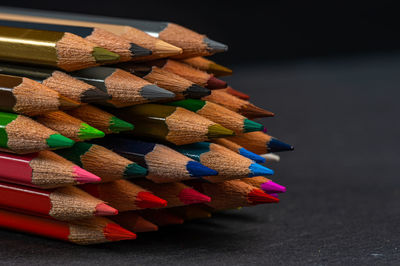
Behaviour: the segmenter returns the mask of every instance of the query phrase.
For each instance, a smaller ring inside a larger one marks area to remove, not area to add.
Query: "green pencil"
[[[0,112],[0,150],[16,153],[30,153],[48,149],[56,149],[70,147],[74,144],[74,141],[62,135],[55,131],[50,129],[31,119],[24,116],[10,113]]]
[[[191,99],[187,99],[168,103],[168,105],[179,106],[189,110],[207,118],[221,125],[238,133],[243,133],[257,131],[262,131],[264,128],[264,126],[245,117],[237,113],[217,104],[207,101],[203,100]]]

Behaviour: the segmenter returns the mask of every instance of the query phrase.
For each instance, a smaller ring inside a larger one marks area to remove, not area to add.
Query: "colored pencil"
[[[276,183],[269,179],[262,176],[256,176],[258,177],[248,178],[244,178],[240,180],[261,189],[265,192],[269,194],[274,193],[285,193],[286,191],[286,187]]]
[[[49,128],[59,132],[63,135],[75,141],[82,141],[91,139],[96,138],[101,138],[105,136],[104,132],[101,131],[80,120],[61,111],[57,111],[40,115],[36,117],[36,121],[44,125]]]
[[[32,67],[15,64],[11,64],[0,62],[0,74],[12,75],[16,76],[29,78],[40,82],[47,87],[60,93],[60,94],[73,100],[85,103],[98,102],[103,102],[110,99],[109,95],[103,91],[80,80],[74,78],[63,72],[46,68],[38,67]]]
[[[264,158],[267,161],[279,162],[280,160],[280,156],[277,154],[271,153],[268,153],[264,154],[259,155]]]
[[[193,98],[197,99],[205,96],[210,95],[211,91],[208,89],[200,86],[180,76],[173,73],[154,66],[149,65],[145,64],[131,63],[120,63],[117,66],[125,70],[150,82],[156,84],[160,87],[175,93],[176,97],[175,99]]]
[[[130,232],[107,219],[102,217],[98,217],[82,220],[70,222],[66,222],[43,218],[4,210],[0,210],[0,227],[23,232],[56,239],[81,245],[95,244],[125,240],[135,239],[136,237],[135,233]]]
[[[220,105],[207,101],[195,99],[187,99],[183,100],[166,103],[169,105],[182,107],[198,114],[209,119],[214,122],[218,123],[224,127],[230,129],[236,133],[244,133],[256,131],[262,131],[264,127],[263,125],[248,119],[245,117]]]
[[[73,186],[64,187],[47,190],[22,186],[19,185],[0,182],[0,207],[10,209],[35,215],[49,217],[59,220],[73,220],[87,218],[94,216],[101,216],[114,215],[118,214],[117,210],[107,205],[102,201]]]
[[[221,90],[225,92],[226,92],[243,100],[249,100],[250,98],[250,96],[249,95],[237,90],[233,89],[232,87],[228,86],[227,88]]]
[[[41,114],[62,109],[69,109],[77,107],[80,103],[62,96],[57,92],[37,82],[27,78],[0,74],[0,111],[12,112],[29,116]]]
[[[40,188],[46,189],[70,185],[97,182],[101,180],[100,178],[56,154],[50,151],[41,151],[37,153],[22,155],[17,155],[8,153],[0,152],[0,180],[5,182]]]
[[[184,219],[168,211],[168,209],[160,209],[156,210],[146,209],[147,210],[142,210],[137,213],[142,216],[146,219],[159,226],[179,225],[184,223]]]
[[[62,25],[48,24],[45,23],[31,22],[23,16],[16,18],[8,18],[0,13],[0,26],[14,27],[31,29],[72,33],[88,41],[119,55],[119,61],[128,61],[137,56],[143,56],[150,55],[151,51],[135,44],[131,43],[127,40],[103,29],[94,27],[86,27]]]
[[[65,137],[57,132],[48,128],[33,120],[24,116],[5,112],[0,112],[0,150],[8,152],[19,153],[31,153],[47,149],[56,149],[70,147],[74,144],[74,141]]]
[[[254,161],[258,163],[265,163],[266,161],[267,160],[263,157],[252,152],[233,142],[227,139],[223,138],[218,138],[220,139],[214,139],[213,142],[220,145],[225,147],[237,153]]]
[[[207,72],[213,74],[218,77],[219,76],[227,76],[232,75],[232,70],[213,61],[203,57],[193,57],[189,58],[186,58],[181,61],[193,67]]]
[[[167,202],[163,199],[159,198],[149,191],[126,180],[117,180],[108,183],[98,184],[85,184],[80,186],[83,190],[95,197],[103,200],[121,212],[133,210],[137,210],[149,208],[161,208],[167,206]]]
[[[129,132],[129,134],[136,137],[147,138],[160,141],[167,141],[173,144],[179,145],[192,143],[220,137],[233,136],[234,132],[225,128],[220,125],[192,112],[180,107],[169,106],[154,104],[143,104],[110,111],[125,120],[134,124],[135,126],[134,130]]]
[[[247,101],[238,98],[230,94],[220,90],[213,90],[209,96],[203,97],[203,99],[223,106],[244,116],[248,118],[254,118],[269,117],[274,116],[274,113],[256,106]]]
[[[230,180],[223,182],[214,184],[202,182],[191,182],[195,189],[211,197],[212,201],[205,204],[217,210],[222,210],[255,205],[269,203],[276,203],[280,200],[267,194],[260,189],[239,180]]]
[[[191,158],[217,171],[219,175],[204,177],[205,179],[211,182],[221,182],[226,180],[263,175],[272,175],[274,171],[261,165],[255,163],[251,160],[236,153],[220,145],[207,142],[199,142],[197,143],[174,147],[174,149]]]
[[[129,211],[127,212],[123,212],[115,216],[110,217],[111,219],[120,225],[127,229],[136,233],[158,231],[158,226],[145,219],[137,213],[133,211]]]
[[[79,107],[65,112],[76,118],[80,119],[84,121],[90,125],[102,131],[106,134],[119,133],[125,131],[133,130],[134,126],[132,124],[120,119],[115,116],[96,107],[89,105],[83,105]]]
[[[212,213],[202,207],[201,208],[202,204],[194,204],[192,205],[184,206],[166,209],[173,214],[178,216],[182,218],[186,221],[188,221],[196,219],[200,219],[211,218],[212,214]]]
[[[193,189],[183,184],[178,182],[162,184],[157,184],[153,182],[146,180],[138,180],[140,179],[132,181],[133,183],[142,187],[152,192],[156,195],[166,200],[168,204],[166,207],[170,208],[171,207],[175,207],[193,204],[210,202],[212,200],[208,196],[204,195]]]
[[[126,105],[130,105],[143,103],[165,99],[174,98],[175,94],[150,83],[147,81],[118,68],[106,67],[94,67],[73,72],[69,74],[76,78],[92,85],[108,93],[113,98],[109,101],[115,101],[120,102]]]
[[[230,137],[229,140],[234,142],[255,153],[259,154],[263,154],[271,152],[276,152],[289,151],[294,149],[294,147],[279,140],[273,137],[262,132],[251,132],[249,133],[242,134],[238,136]]]
[[[76,16],[62,19],[51,17],[54,13],[52,12],[45,17],[41,14],[35,14],[34,10],[28,14],[19,14],[13,10],[5,10],[11,13],[0,13],[0,16],[6,19],[15,20],[22,20],[26,21],[61,25],[65,25],[85,27],[94,27],[105,30],[126,39],[132,43],[139,45],[151,51],[151,55],[143,56],[140,57],[136,56],[132,60],[147,60],[168,57],[181,54],[182,53],[182,49],[150,35],[136,28],[130,26],[122,25],[101,23],[90,21],[76,20]]]
[[[140,141],[117,136],[110,136],[106,138],[96,140],[95,142],[107,148],[132,161],[136,162],[140,165],[148,169],[148,174],[146,178],[157,183],[166,183],[186,180],[198,177],[216,175],[216,171],[205,166],[196,161],[187,157],[164,145],[156,143]]]
[[[221,89],[226,87],[227,83],[224,81],[219,79],[208,73],[194,68],[188,65],[178,61],[169,59],[162,59],[154,61],[148,62],[146,64],[159,67],[160,68],[178,75],[188,80],[189,80],[198,85],[210,89]]]
[[[115,61],[119,59],[119,55],[111,52],[103,48],[98,47],[94,44],[76,35],[66,32],[46,31],[21,28],[0,26],[0,60],[16,63],[39,65],[50,67],[57,67],[67,71],[71,71],[93,66],[104,63]]]
[[[135,163],[99,145],[82,142],[78,142],[72,148],[59,150],[58,149],[57,153],[68,160],[69,160],[90,172],[102,178],[102,182],[108,182],[124,178],[133,178],[142,177],[147,174],[147,170]]]

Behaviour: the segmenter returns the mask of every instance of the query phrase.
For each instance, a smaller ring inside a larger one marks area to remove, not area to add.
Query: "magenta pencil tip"
[[[75,175],[75,180],[80,183],[91,183],[100,182],[101,180],[101,178],[85,170],[78,166],[74,166],[73,169],[73,171]]]
[[[273,193],[282,193],[286,192],[286,187],[283,186],[276,183],[272,181],[268,181],[268,182],[261,184],[261,189],[266,192],[270,194]]]

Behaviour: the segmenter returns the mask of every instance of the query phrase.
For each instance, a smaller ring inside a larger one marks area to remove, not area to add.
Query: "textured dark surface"
[[[140,234],[135,241],[84,247],[1,230],[0,235],[1,242],[0,255],[2,263],[45,264],[63,263],[88,264],[189,265],[193,264],[204,265],[297,265],[301,264],[318,265],[340,264],[344,265],[399,264],[400,232],[399,228],[400,208],[399,151],[398,147],[400,132],[399,116],[400,82],[400,55],[301,62],[282,65],[234,66],[235,75],[229,79],[233,87],[249,93],[254,103],[278,113],[276,117],[263,120],[271,134],[295,145],[295,152],[281,154],[282,162],[269,165],[277,171],[274,180],[288,187],[288,192],[281,197],[281,203],[277,205],[258,206],[216,215],[211,219],[188,223],[182,226],[163,228],[158,232]]]

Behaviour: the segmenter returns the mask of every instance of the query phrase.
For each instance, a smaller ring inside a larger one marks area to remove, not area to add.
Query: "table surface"
[[[400,190],[398,141],[400,134],[399,118],[400,78],[400,55],[373,56],[294,62],[276,65],[251,65],[234,67],[235,75],[227,79],[233,86],[250,94],[254,103],[278,113],[275,118],[268,118],[263,121],[271,134],[294,145],[296,151],[289,153],[281,153],[281,163],[270,163],[270,167],[276,170],[274,180],[288,187],[288,192],[281,196],[280,204],[260,206],[217,214],[209,219],[161,229],[157,232],[139,234],[137,240],[132,241],[84,247],[0,229],[1,246],[0,251],[1,263],[42,264],[64,263],[83,264],[96,263],[154,265],[158,264],[173,265],[242,265],[249,264],[292,265],[301,264],[320,265],[335,264],[356,265],[400,263],[399,248]]]

